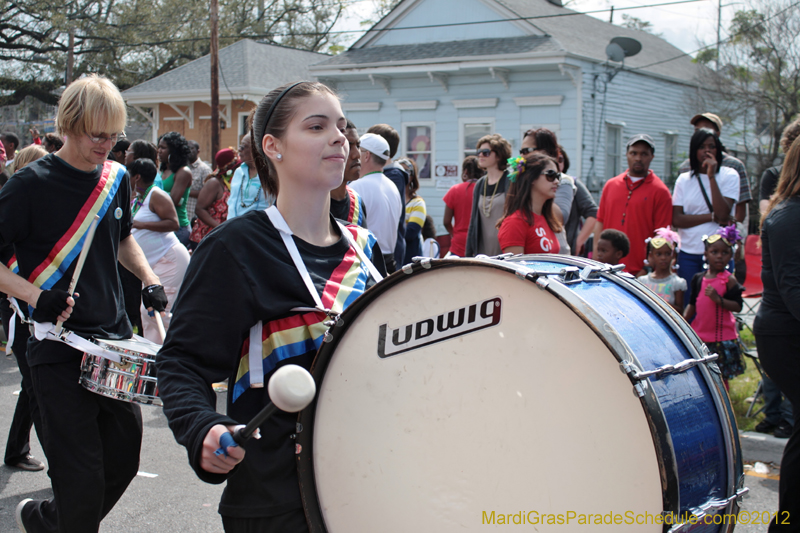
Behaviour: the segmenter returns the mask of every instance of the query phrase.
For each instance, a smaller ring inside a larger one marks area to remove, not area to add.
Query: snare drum
[[[724,514],[737,513],[739,497],[744,494],[741,455],[733,413],[717,369],[700,340],[675,311],[629,275],[593,261],[554,255],[535,255],[503,260],[479,259],[424,260],[406,267],[365,293],[343,313],[320,350],[312,370],[319,390],[316,401],[301,413],[297,435],[301,492],[312,532],[484,531],[489,524],[531,525],[538,532],[593,528],[599,519],[607,530],[719,532],[734,529]]]
[[[163,406],[158,394],[158,386],[156,376],[155,357],[161,346],[134,334],[133,339],[119,340],[93,340],[96,344],[105,349],[119,354],[121,361],[117,362],[89,353],[84,353],[81,368],[80,384],[86,389],[101,395],[120,400],[145,405]]]

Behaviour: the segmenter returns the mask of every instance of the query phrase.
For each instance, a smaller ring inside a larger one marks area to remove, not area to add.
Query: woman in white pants
[[[187,250],[174,234],[179,225],[176,209],[169,195],[153,184],[158,169],[151,160],[143,158],[135,160],[128,168],[131,179],[131,186],[135,198],[132,208],[133,223],[131,233],[143,251],[150,266],[161,281],[168,299],[167,314],[163,319],[165,329],[169,326],[170,312],[187,269],[190,257]],[[158,344],[164,343],[157,328],[156,320],[143,306],[140,308],[143,328],[142,336],[149,340]]]

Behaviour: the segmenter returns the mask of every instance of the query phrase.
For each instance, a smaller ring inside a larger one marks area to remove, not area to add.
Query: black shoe
[[[28,455],[17,463],[8,465],[9,466],[27,471],[40,471],[45,469],[45,465],[30,455]]]
[[[768,421],[769,420],[765,419],[759,423],[755,427],[755,431],[762,433],[766,433],[768,434],[773,432],[779,425]]]
[[[777,438],[790,438],[794,430],[792,425],[788,424],[788,422],[781,422],[775,430],[773,435]]]
[[[22,533],[27,533],[27,530],[23,522],[23,518],[22,516],[24,508],[26,504],[31,502],[34,500],[27,498],[21,501],[20,501],[16,508],[15,513],[16,522],[19,529]]]

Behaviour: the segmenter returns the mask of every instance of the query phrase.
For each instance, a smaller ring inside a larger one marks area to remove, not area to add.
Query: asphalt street
[[[100,531],[107,533],[190,533],[221,532],[223,527],[216,508],[223,487],[199,482],[188,465],[185,450],[175,442],[160,408],[143,406],[142,410],[144,425],[144,437],[139,474],[134,480],[120,501],[102,523]],[[0,470],[0,533],[18,532],[14,516],[16,504],[25,497],[44,498],[53,496],[46,472],[27,472],[2,466]],[[0,444],[4,449],[11,417],[17,401],[15,392],[19,390],[20,374],[13,359],[0,352],[0,412],[4,413],[0,420]],[[773,512],[777,509],[778,480],[763,477],[747,476],[747,485],[752,491],[744,498],[743,509],[752,513]],[[751,533],[766,531],[766,525],[742,524],[736,527],[736,532]],[[31,438],[32,454],[41,460],[45,458],[34,431]],[[218,394],[218,408],[224,409],[224,394]],[[776,470],[766,474],[775,478]]]

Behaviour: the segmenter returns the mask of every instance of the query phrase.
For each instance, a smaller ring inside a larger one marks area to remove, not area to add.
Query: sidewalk
[[[780,464],[784,448],[788,440],[775,437],[771,435],[757,432],[739,432],[743,458],[744,463],[753,463],[757,461],[765,463],[772,463],[776,466]]]

